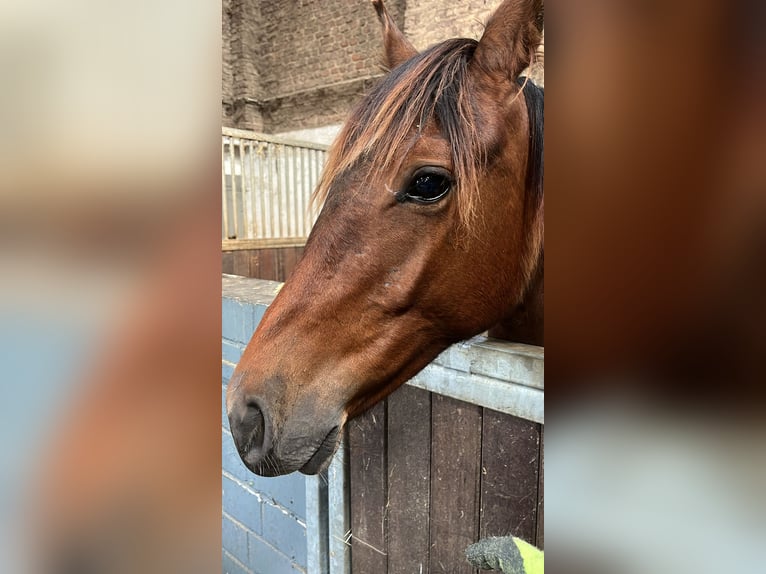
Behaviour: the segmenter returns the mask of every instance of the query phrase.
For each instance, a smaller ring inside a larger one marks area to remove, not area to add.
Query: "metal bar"
[[[259,227],[257,235],[260,238],[267,238],[266,229],[266,204],[265,195],[266,191],[265,174],[265,166],[267,165],[266,156],[267,150],[266,148],[267,144],[259,142],[258,149],[259,179],[259,188],[258,192],[260,212]]]
[[[274,144],[289,145],[289,146],[320,150],[327,150],[329,146],[323,144],[289,139],[277,136],[264,134],[256,132],[232,128],[222,127],[222,135],[234,138],[238,138]]]
[[[296,228],[294,232],[296,236],[304,235],[304,231],[302,227],[301,204],[301,178],[299,177],[300,153],[300,148],[293,148],[293,191],[295,198],[295,206],[294,204],[296,223]]]
[[[221,164],[222,178],[222,239],[227,240],[229,236],[228,228],[229,224],[228,217],[228,206],[226,186],[226,159],[225,154],[226,140],[222,138],[221,154],[222,166]]]
[[[265,237],[273,237],[271,197],[272,178],[271,173],[271,144],[265,142],[264,152],[265,186],[262,193],[262,197],[264,202],[264,211],[265,215],[264,224],[264,231]]]
[[[287,212],[290,217],[287,234],[295,237],[298,233],[298,227],[295,212],[296,199],[295,194],[295,171],[292,164],[295,163],[295,147],[289,147],[285,149],[285,181],[287,181],[287,187],[288,199]]]
[[[285,170],[283,166],[284,152],[284,146],[278,144],[276,152],[275,168],[277,175],[277,197],[278,213],[279,235],[280,237],[288,235],[286,223],[287,219],[286,196],[287,191],[283,181],[285,174]]]
[[[350,519],[348,477],[347,440],[344,433],[344,438],[328,469],[328,506],[329,524],[328,528],[329,538],[329,574],[351,574]]]
[[[252,187],[253,223],[253,238],[257,238],[259,230],[259,216],[260,210],[258,181],[260,165],[259,164],[259,158],[257,153],[258,149],[258,142],[251,142],[251,157],[252,167],[251,171],[252,177],[251,183]]]
[[[320,163],[323,152],[319,150],[314,150],[314,157],[312,163],[313,183],[312,181],[311,191],[315,190],[318,185],[320,173],[321,173],[321,167]],[[315,221],[316,217],[316,209],[312,211],[312,216],[310,222],[312,226]]]
[[[535,422],[544,424],[544,390],[472,373],[464,373],[432,363],[428,365],[405,384],[432,392]]]
[[[308,165],[308,150],[301,150],[301,189],[300,196],[302,204],[301,208],[302,228],[301,233],[308,235],[309,224],[307,223],[309,219],[308,212],[310,201],[310,183],[307,169]]]
[[[306,476],[306,527],[307,549],[307,574],[329,574],[329,551],[328,547],[329,539],[328,529],[329,525],[328,512],[328,488],[326,475]]]
[[[279,214],[280,209],[279,202],[279,182],[278,184],[279,173],[277,168],[278,160],[278,148],[277,144],[271,144],[272,154],[270,165],[271,180],[270,193],[271,206],[272,236],[275,237],[280,237]]]
[[[246,238],[252,238],[249,232],[252,226],[251,219],[249,193],[249,184],[248,175],[249,169],[246,169],[246,156],[245,152],[246,144],[244,140],[240,139],[239,144],[241,179],[242,208],[243,216],[242,235]]]
[[[294,158],[295,148],[291,147],[285,147],[285,177],[287,193],[286,195],[287,203],[288,224],[287,235],[292,236],[297,235],[296,226],[295,208],[296,200],[296,190],[294,174],[292,167],[292,161]]]
[[[315,169],[314,162],[315,164],[314,150],[308,150],[308,163],[307,167],[309,176],[308,177],[308,187],[307,194],[310,198],[312,191],[316,188],[315,183]],[[313,225],[313,212],[309,218],[309,226]]]
[[[238,179],[236,172],[237,168],[236,149],[233,138],[230,143],[231,169],[233,215],[233,219],[234,223],[233,228],[233,235],[238,238],[240,237],[239,230],[239,215],[237,191],[238,187],[237,183]]]

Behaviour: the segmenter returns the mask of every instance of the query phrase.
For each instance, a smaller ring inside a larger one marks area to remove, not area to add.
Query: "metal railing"
[[[222,132],[222,247],[228,249],[300,245],[304,243],[318,214],[311,206],[310,197],[317,185],[327,154],[327,146],[312,143],[295,141],[253,132],[223,127]]]

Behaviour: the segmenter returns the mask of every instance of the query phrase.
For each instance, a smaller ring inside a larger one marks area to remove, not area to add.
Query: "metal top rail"
[[[278,136],[264,134],[257,132],[246,130],[232,128],[222,127],[222,136],[251,140],[295,147],[325,151],[329,150],[329,146],[321,144],[291,139]]]

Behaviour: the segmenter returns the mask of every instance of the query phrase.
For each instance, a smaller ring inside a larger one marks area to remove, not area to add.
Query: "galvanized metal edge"
[[[329,545],[328,498],[328,481],[326,475],[306,476],[306,528],[307,550],[307,574],[329,574]]]
[[[284,145],[324,151],[328,150],[329,146],[321,144],[310,142],[295,140],[272,135],[269,135],[251,131],[232,128],[222,127],[222,136],[272,143],[280,145]]]
[[[351,570],[350,519],[349,489],[348,485],[349,477],[346,440],[345,436],[328,469],[328,502],[329,546],[329,574],[349,574]]]

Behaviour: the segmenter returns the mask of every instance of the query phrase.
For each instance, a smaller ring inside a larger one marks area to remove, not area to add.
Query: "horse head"
[[[418,372],[446,347],[503,322],[512,327],[533,293],[542,286],[542,90],[517,78],[530,61],[541,36],[541,1],[505,0],[491,17],[480,40],[452,39],[418,53],[402,34],[380,0],[372,0],[383,27],[387,75],[354,109],[331,149],[316,196],[324,205],[306,244],[303,258],[263,317],[230,381],[226,401],[231,431],[243,461],[254,473],[272,476],[296,471],[313,474],[325,467],[339,443],[345,422],[377,402]]]

